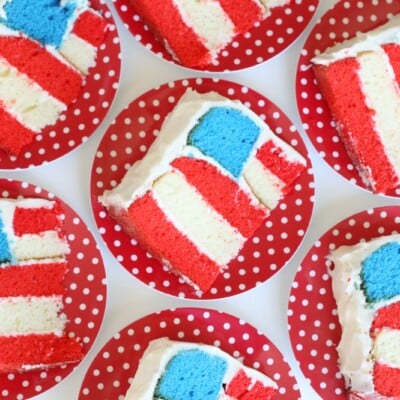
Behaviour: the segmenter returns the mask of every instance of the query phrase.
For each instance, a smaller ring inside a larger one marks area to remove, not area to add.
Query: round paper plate
[[[376,237],[400,232],[400,206],[387,206],[367,210],[356,214],[338,223],[323,235],[308,252],[302,262],[295,276],[291,289],[289,302],[288,319],[290,339],[297,360],[304,375],[310,382],[315,391],[325,400],[346,400],[344,381],[338,369],[338,359],[336,348],[341,336],[341,328],[337,318],[336,303],[332,292],[329,271],[332,263],[326,259],[332,250],[342,245],[353,245],[363,240],[369,240]]]
[[[240,35],[221,52],[216,63],[195,69],[197,70],[215,72],[226,72],[244,69],[264,62],[279,54],[294,42],[304,30],[312,18],[318,6],[318,0],[296,0],[285,6],[274,8],[269,16],[261,23],[255,25],[247,34]],[[123,23],[135,38],[144,46],[158,56],[165,60],[180,66],[183,66],[172,57],[150,31],[136,12],[130,0],[114,0],[115,7]]]
[[[312,214],[314,194],[313,175],[306,148],[296,128],[276,106],[257,92],[232,82],[213,79],[192,79],[177,81],[165,84],[142,95],[121,112],[106,132],[99,145],[93,162],[91,176],[91,199],[94,216],[101,235],[111,252],[123,267],[142,282],[160,291],[179,297],[198,298],[192,287],[182,281],[162,267],[158,261],[152,258],[133,240],[128,237],[107,213],[105,208],[100,204],[99,199],[105,189],[109,189],[121,180],[129,166],[135,161],[141,159],[155,138],[165,117],[173,108],[188,86],[200,92],[216,91],[229,98],[238,99],[245,103],[256,113],[264,118],[274,132],[295,148],[307,159],[308,169],[298,178],[294,189],[271,214],[267,221],[246,244],[237,258],[231,262],[227,271],[217,279],[214,285],[208,292],[203,294],[202,299],[212,299],[230,296],[246,291],[267,280],[285,265],[297,249],[305,234]]]
[[[106,289],[105,270],[100,252],[93,236],[79,216],[66,204],[52,194],[36,186],[23,182],[12,180],[0,179],[0,193],[2,198],[36,197],[57,200],[61,205],[65,215],[64,226],[70,246],[70,253],[67,257],[69,271],[65,278],[64,283],[66,289],[63,312],[67,315],[68,321],[65,331],[82,340],[84,354],[87,354],[96,339],[102,323],[106,304]],[[0,400],[6,400],[27,399],[40,394],[56,385],[71,373],[78,364],[70,364],[70,365],[41,370],[18,373],[0,374]]]
[[[297,385],[289,366],[273,343],[251,325],[231,315],[215,310],[199,308],[179,308],[170,310],[166,310],[146,316],[128,325],[118,333],[102,348],[93,361],[83,380],[78,400],[97,399],[117,400],[123,398],[130,385],[130,380],[135,374],[141,356],[151,340],[162,337],[167,337],[174,340],[202,343],[217,346],[235,358],[240,358],[244,365],[257,369],[271,378],[278,384],[280,390],[275,400],[282,399],[295,400],[301,398]]]
[[[71,104],[54,125],[46,127],[41,133],[36,135],[32,143],[24,147],[18,156],[11,156],[0,149],[0,169],[8,170],[23,169],[40,165],[57,159],[65,155],[85,142],[93,134],[105,117],[114,99],[118,85],[120,73],[120,44],[117,30],[111,13],[104,0],[90,0],[91,7],[101,13],[108,23],[107,33],[104,42],[98,50],[96,64],[85,79],[85,83],[77,100]]]
[[[344,178],[360,187],[368,190],[355,169],[339,137],[330,112],[317,85],[311,66],[311,59],[318,53],[333,45],[333,44],[355,36],[357,32],[365,32],[387,21],[388,17],[400,12],[400,2],[388,0],[379,0],[367,2],[341,0],[332,8],[324,14],[311,31],[302,50],[297,69],[296,83],[297,103],[299,112],[304,128],[317,152],[330,166]],[[400,196],[400,188],[388,193],[387,195]]]

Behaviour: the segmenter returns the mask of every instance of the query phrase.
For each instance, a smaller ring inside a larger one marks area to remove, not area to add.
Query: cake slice
[[[214,92],[202,94],[188,89],[163,124],[160,132],[143,159],[134,163],[117,186],[104,192],[100,200],[124,231],[133,237],[148,251],[201,293],[209,290],[216,278],[238,254],[246,241],[264,221],[270,212],[292,187],[295,180],[305,170],[306,160],[292,148],[276,136],[258,116],[238,101],[233,101]]]
[[[337,305],[339,322],[342,328],[341,340],[337,347],[339,358],[339,367],[344,377],[349,399],[396,399],[400,397],[400,238],[400,234],[394,234],[377,238],[351,246],[342,246],[332,252],[330,257],[335,264],[331,272],[333,292]]]
[[[384,194],[398,186],[400,173],[400,154],[398,150],[400,141],[400,14],[393,17],[386,23],[372,30],[340,43],[318,55],[312,59],[315,76],[320,89],[334,119],[341,139],[350,157],[366,186],[376,193]]]
[[[28,1],[24,0],[9,0],[0,4],[0,148],[17,156],[23,147],[32,142],[34,137],[48,126],[54,125],[62,114],[78,97],[90,68],[95,66],[97,51],[104,38],[107,23],[103,17],[89,7],[86,1],[68,3],[63,6],[43,0]]]
[[[243,34],[250,30],[256,23],[265,19],[269,12],[270,8],[288,3],[290,0],[242,0],[233,2],[226,0],[199,1],[195,0],[130,0],[138,13],[173,57],[183,65],[189,67],[203,67],[215,61],[220,51],[224,48],[239,34]]]
[[[69,252],[69,246],[63,230],[63,213],[59,203],[50,200],[29,198],[16,200],[10,199],[0,199],[0,359],[0,373],[19,372],[40,368],[46,368],[80,361],[83,356],[82,345],[77,338],[70,338],[65,330],[67,317],[63,311],[63,301],[65,290],[63,283],[68,270],[68,265],[66,257]]]
[[[278,386],[274,381],[257,370],[244,366],[241,362],[215,346],[188,342],[174,341],[167,338],[159,338],[151,341],[140,359],[138,368],[130,387],[126,393],[125,400],[152,400],[156,398],[162,400],[216,400],[224,398],[234,400],[271,400],[278,391]]]

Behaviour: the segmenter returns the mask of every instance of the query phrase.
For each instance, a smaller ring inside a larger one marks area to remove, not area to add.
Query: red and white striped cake
[[[385,24],[330,48],[313,58],[314,70],[319,87],[336,123],[339,134],[348,153],[364,182],[374,192],[384,194],[399,185],[400,173],[400,154],[398,150],[400,141],[400,15],[393,17]]]
[[[163,123],[160,133],[143,159],[135,163],[117,186],[104,192],[101,201],[107,208],[110,215],[149,252],[194,286],[200,293],[209,290],[216,278],[238,254],[245,242],[265,220],[270,212],[291,189],[296,178],[304,171],[306,163],[303,157],[274,134],[264,122],[248,108],[238,101],[233,101],[214,92],[201,94],[189,88]]]
[[[205,1],[191,0],[131,0],[133,6],[158,39],[162,42],[167,50],[183,65],[189,67],[201,67],[211,63],[216,59],[220,51],[225,47],[239,34],[243,34],[250,30],[254,25],[267,17],[270,9],[287,3],[291,0],[242,0],[238,1],[216,0]]]
[[[29,198],[16,200],[10,199],[0,199],[0,368],[0,372],[24,371],[39,368],[45,368],[80,361],[83,356],[82,346],[77,338],[70,338],[65,330],[67,317],[63,312],[63,298],[65,293],[64,278],[68,270],[67,257],[69,246],[63,231],[63,213],[59,203],[50,200]]]
[[[398,267],[400,260],[400,234],[394,234],[377,238],[351,246],[343,246],[333,251],[330,258],[334,261],[334,267],[332,271],[332,286],[338,309],[338,316],[342,329],[341,341],[337,346],[340,370],[344,376],[349,399],[382,400],[400,399],[400,271]]]
[[[90,68],[95,65],[97,50],[103,40],[107,24],[104,18],[92,9],[83,1],[72,8],[62,21],[64,25],[56,18],[62,10],[62,6],[55,6],[43,0],[28,1],[22,0],[9,0],[0,5],[0,148],[16,156],[26,144],[31,143],[35,135],[48,126],[55,124],[60,116],[78,97]],[[50,35],[54,30],[58,35]]]
[[[257,370],[244,366],[242,362],[215,346],[204,344],[171,340],[165,337],[151,340],[140,360],[138,368],[126,395],[124,400],[142,400],[165,399],[174,400],[183,399],[220,400],[224,399],[235,400],[272,400],[278,392],[278,385],[269,377]]]

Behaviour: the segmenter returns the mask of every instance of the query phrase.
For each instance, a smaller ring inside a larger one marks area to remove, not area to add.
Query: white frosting
[[[311,61],[315,64],[327,65],[340,59],[351,57],[355,57],[360,53],[370,51],[381,52],[381,45],[388,43],[400,43],[400,14],[395,16],[394,16],[386,23],[370,31],[363,33],[361,33],[352,38],[337,44],[327,49],[322,53],[314,57]]]
[[[193,151],[186,144],[189,133],[198,122],[201,117],[212,107],[228,107],[237,109],[253,120],[261,128],[261,134],[258,142],[273,134],[265,122],[247,107],[237,100],[231,100],[222,96],[215,92],[200,94],[189,88],[181,98],[172,112],[168,115],[163,124],[160,133],[142,160],[136,162],[127,172],[119,185],[111,190],[106,190],[100,200],[105,207],[128,208],[134,200],[150,190],[155,179],[171,169],[170,164],[177,156]],[[297,152],[286,144],[285,149],[289,158],[301,159]],[[243,190],[252,193],[242,178],[239,182]],[[205,159],[215,164],[210,158]]]
[[[332,252],[329,257],[334,263],[334,267],[331,272],[333,293],[337,304],[338,316],[342,329],[342,334],[340,342],[337,347],[339,358],[340,369],[345,378],[347,387],[359,392],[373,393],[374,389],[372,372],[373,366],[373,342],[369,334],[375,311],[379,308],[399,300],[399,296],[387,301],[378,302],[372,305],[367,303],[363,292],[360,288],[361,284],[360,274],[362,261],[370,254],[384,244],[395,241],[400,242],[400,233],[377,238],[367,242],[362,242],[353,246],[342,246]]]
[[[167,338],[160,338],[150,342],[141,359],[137,370],[130,387],[126,393],[125,400],[153,400],[155,388],[169,361],[180,351],[192,349],[199,349],[208,353],[222,358],[228,362],[228,368],[224,378],[224,382],[229,382],[240,369],[244,369],[245,373],[254,380],[259,380],[266,386],[277,388],[277,384],[265,375],[258,371],[244,366],[240,361],[234,358],[217,347],[209,345],[199,344],[186,342],[174,341]],[[227,395],[221,395],[220,400],[228,399]]]

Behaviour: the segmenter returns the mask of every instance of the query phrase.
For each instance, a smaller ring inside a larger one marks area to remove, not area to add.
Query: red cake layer
[[[72,31],[75,34],[92,45],[96,47],[100,46],[103,41],[107,26],[107,21],[94,11],[88,10],[80,14],[78,18],[75,22]]]
[[[126,232],[140,242],[142,246],[156,258],[162,261],[166,259],[170,261],[172,270],[187,277],[202,290],[206,291],[210,288],[220,272],[220,267],[212,260],[202,253],[168,220],[163,212],[158,206],[151,194],[148,193],[142,197],[136,200],[129,208],[128,213],[124,215],[115,212],[115,210],[110,210],[111,214]]]
[[[299,162],[291,161],[287,159],[283,150],[275,144],[272,140],[268,140],[257,150],[256,157],[264,166],[264,167],[286,184],[282,191],[285,193],[285,188],[289,188],[295,180],[301,173],[304,170],[305,166]]]
[[[63,285],[63,281],[68,268],[66,262],[60,262],[58,263],[44,263],[25,265],[17,265],[0,268],[0,297],[17,296],[41,296],[62,295],[66,292]]]
[[[81,74],[54,56],[43,47],[30,39],[18,36],[0,36],[0,57],[4,58],[8,63],[16,68],[19,72],[24,74],[34,81],[51,95],[67,105],[77,98],[83,83],[83,78]]]
[[[59,220],[61,210],[56,202],[54,207],[50,209],[45,207],[35,208],[16,207],[13,219],[13,227],[15,235],[20,236],[24,234],[38,234],[50,230],[59,230],[62,225],[62,221]]]
[[[154,0],[150,2],[146,0],[131,0],[132,4],[161,42],[165,44],[165,40],[182,64],[191,67],[205,65],[211,63],[211,57],[209,52],[195,32],[184,23],[178,10],[171,0]]]
[[[374,318],[371,328],[372,335],[375,330],[380,330],[383,328],[388,327],[386,328],[396,329],[400,330],[400,302],[396,302],[388,306],[383,307],[378,310]]]
[[[246,1],[248,2],[241,1],[223,0],[219,0],[219,2],[226,13],[235,25],[235,33],[244,33],[251,29],[256,21],[261,21],[264,16],[264,11],[261,5],[258,1]]]
[[[356,58],[346,58],[332,63],[328,66],[314,65],[314,72],[323,95],[338,126],[339,133],[352,161],[364,176],[371,177],[376,184],[374,191],[384,193],[396,186],[398,181],[391,163],[385,154],[385,150],[375,129],[374,118],[374,112],[365,103],[365,99],[357,72],[359,68],[359,64]],[[365,165],[371,166],[367,171]]]
[[[214,166],[206,161],[187,157],[181,157],[173,161],[172,166],[182,172],[189,183],[197,189],[205,200],[221,215],[229,222],[231,226],[236,227],[243,236],[248,237],[252,236],[255,231],[267,216],[267,211],[251,203],[249,196],[231,179],[222,173]],[[209,184],[213,181],[213,185]]]
[[[379,363],[375,363],[374,368],[374,383],[376,391],[385,396],[392,397],[400,398],[400,368],[395,368]]]
[[[0,101],[0,127],[3,129],[0,129],[0,147],[7,152],[11,153],[16,155],[20,153],[21,149],[26,145],[32,142],[35,134],[36,133],[27,128],[19,122],[4,108],[3,109],[2,105]]]
[[[390,43],[382,46],[385,52],[389,59],[389,61],[393,69],[393,70],[397,84],[400,86],[400,45],[395,43]]]
[[[270,387],[266,387],[259,381],[257,381],[249,391],[241,396],[239,400],[267,400],[272,399],[274,395],[278,392],[276,389]]]
[[[248,377],[244,371],[245,370],[240,370],[229,383],[225,391],[226,394],[234,398],[237,398],[247,391],[248,388],[251,383],[251,378]]]
[[[78,362],[83,358],[83,352],[81,344],[76,339],[71,339],[65,336],[59,337],[53,334],[48,334],[38,335],[30,334],[28,335],[22,335],[11,337],[0,336],[0,373],[7,373],[21,370],[23,366],[30,366],[43,367],[43,365],[52,366]]]

